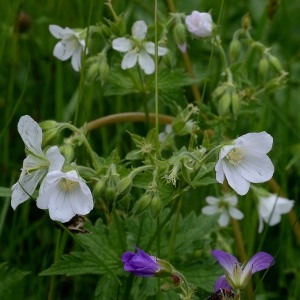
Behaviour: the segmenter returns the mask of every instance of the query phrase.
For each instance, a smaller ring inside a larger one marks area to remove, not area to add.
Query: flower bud
[[[283,69],[281,64],[279,60],[276,56],[272,55],[270,55],[269,58],[269,60],[272,66],[279,72],[283,71],[281,70]]]
[[[259,64],[258,68],[259,72],[262,77],[265,77],[269,68],[269,63],[267,58],[266,57],[262,57],[259,62]]]
[[[40,123],[39,124],[43,131],[45,131],[56,128],[58,127],[59,123],[54,120],[48,120],[44,121]]]
[[[232,92],[231,97],[231,101],[232,111],[235,116],[239,113],[240,108],[241,104],[241,100],[237,92],[233,91],[235,92]]]
[[[177,45],[181,52],[185,53],[186,51],[186,29],[183,23],[177,23],[174,28],[173,35],[174,33],[174,39]]]
[[[139,200],[135,202],[133,209],[133,213],[137,215],[143,212],[148,208],[151,203],[152,198],[149,194],[145,194],[141,196]]]
[[[93,194],[94,198],[97,198],[102,196],[106,185],[106,181],[107,181],[105,177],[104,176],[101,180],[96,183],[93,190]]]
[[[67,163],[71,163],[74,160],[75,154],[73,146],[70,144],[66,144],[61,147],[60,148],[61,153],[62,153],[65,158]]]
[[[240,54],[241,50],[241,44],[239,40],[237,39],[233,39],[230,44],[229,49],[229,55],[230,61],[233,61],[237,60]]]
[[[43,147],[47,145],[51,144],[51,141],[52,143],[54,139],[55,141],[58,136],[58,130],[56,129],[51,129],[49,130],[48,130],[43,133],[42,144]]]
[[[220,116],[224,115],[229,112],[229,110],[231,103],[231,97],[230,93],[227,92],[223,94],[223,96],[219,99],[218,106],[218,112]]]
[[[132,178],[131,180],[130,176],[129,176],[122,178],[118,183],[117,188],[117,192],[118,194],[122,194],[122,195],[126,194],[131,190],[132,184]]]
[[[249,15],[249,13],[247,13],[247,14],[243,16],[242,21],[242,28],[246,31],[248,31],[251,26],[251,19]]]
[[[158,195],[154,195],[151,201],[150,206],[150,211],[152,218],[156,218],[159,214],[161,209],[161,201]]]

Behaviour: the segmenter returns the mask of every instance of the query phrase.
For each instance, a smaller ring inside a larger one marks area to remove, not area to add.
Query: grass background
[[[63,27],[79,28],[87,27],[89,19],[92,25],[111,16],[103,1],[63,0],[41,1],[34,0],[20,1],[2,0],[0,12],[0,150],[0,186],[9,187],[17,180],[24,155],[24,146],[17,132],[17,123],[21,115],[28,114],[37,121],[52,119],[59,121],[68,121],[74,119],[75,101],[80,81],[79,74],[74,72],[69,61],[63,63],[52,56],[53,47],[57,41],[50,35],[48,28],[49,24],[57,24]],[[239,28],[242,16],[249,12],[252,20],[252,36],[270,46],[275,54],[280,58],[284,68],[289,74],[289,80],[285,88],[265,98],[261,103],[261,109],[246,118],[240,115],[233,129],[240,133],[267,130],[274,138],[274,146],[270,154],[276,170],[274,177],[287,197],[295,200],[295,213],[299,213],[300,143],[300,32],[300,2],[296,0],[246,0],[242,1],[226,0],[221,14],[221,0],[186,1],[177,0],[175,4],[178,11],[190,13],[192,10],[211,11],[215,23],[220,18],[218,25],[224,46],[228,45],[235,30]],[[50,266],[54,260],[54,251],[57,234],[57,227],[29,201],[23,204],[14,212],[10,206],[10,198],[1,197],[0,206],[0,262],[7,263],[8,267],[30,272],[18,285],[15,289],[7,292],[6,299],[46,299],[51,278],[38,276],[40,272]],[[255,230],[249,229],[249,223],[241,222],[242,230],[247,244],[255,250],[259,242],[263,242],[263,249],[278,254],[272,277],[276,279],[268,278],[269,294],[264,294],[264,299],[300,299],[300,250],[293,233],[293,226],[285,215],[280,225],[270,229],[261,241]],[[97,83],[82,87],[84,98],[78,121],[79,124],[111,113],[141,109],[138,97],[134,95],[129,102],[127,97],[114,96],[104,97],[105,87]],[[56,299],[92,299],[96,280],[91,276],[71,277],[61,277],[57,282]],[[126,9],[130,20],[144,19],[153,23],[153,7],[146,1],[131,0],[113,1],[115,11],[119,14]],[[117,145],[121,143],[124,129],[121,124],[102,129],[93,134],[99,154],[105,156]],[[196,48],[190,51],[197,75],[206,64],[210,53],[202,53],[200,58]],[[169,10],[168,1],[159,1],[159,7],[165,15]],[[246,217],[251,218],[252,211],[245,201]],[[67,240],[67,252],[77,246]],[[219,67],[216,61],[212,69],[217,72]],[[0,287],[2,278],[6,278],[4,272],[0,277]]]

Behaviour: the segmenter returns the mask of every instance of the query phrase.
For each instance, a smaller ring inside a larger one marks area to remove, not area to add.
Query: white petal
[[[138,55],[138,60],[140,67],[144,70],[145,74],[147,74],[148,75],[153,73],[155,69],[155,65],[153,60],[150,55],[146,52],[145,51],[141,51]]]
[[[207,196],[205,199],[206,202],[211,205],[218,205],[220,201],[221,200],[217,198],[212,196]]]
[[[236,165],[236,171],[243,177],[250,182],[255,183],[260,183],[265,182],[271,179],[274,173],[274,166],[272,162],[268,156],[264,154],[261,155],[263,156],[258,157],[250,155],[245,156],[240,164]]]
[[[227,226],[229,222],[229,218],[230,219],[228,214],[227,211],[224,211],[220,216],[218,220],[218,224],[223,227]]]
[[[230,195],[226,194],[225,196],[224,194],[224,200],[231,206],[236,206],[237,202],[238,204],[238,199],[236,195]]]
[[[63,44],[60,40],[55,46],[53,51],[53,55],[57,58],[63,61],[67,60],[72,56],[74,51],[64,43]]]
[[[149,54],[154,55],[155,55],[155,44],[152,42],[145,42],[144,45],[145,49]],[[162,56],[166,54],[168,50],[166,48],[158,46],[158,56]]]
[[[143,40],[145,38],[147,31],[147,27],[146,23],[142,20],[135,22],[132,27],[132,37],[136,39],[137,40]]]
[[[41,168],[29,173],[26,170],[26,166],[28,166],[28,162],[31,166],[32,161],[37,158],[33,156],[29,155],[24,161],[23,165],[23,169],[20,177],[17,183],[12,186],[12,188],[11,205],[14,210],[17,206],[27,200],[32,195],[38,184],[41,180],[46,174],[47,170],[46,168]]]
[[[122,38],[117,38],[112,41],[112,48],[117,51],[122,52],[126,52],[130,51],[133,47],[133,42],[129,39],[121,37]]]
[[[57,146],[52,146],[54,147],[51,147],[47,150],[46,155],[50,163],[49,169],[48,173],[49,172],[56,170],[60,171],[65,161],[65,159],[63,155],[60,152]]]
[[[80,70],[81,66],[81,58],[82,48],[80,47],[78,47],[76,51],[73,53],[71,61],[72,66],[74,70],[78,72]]]
[[[218,160],[218,162],[217,162],[215,167],[216,175],[216,180],[220,183],[222,184],[224,181],[224,172],[223,167],[222,160]]]
[[[235,140],[235,144],[237,147],[248,148],[253,154],[253,152],[258,153],[262,153],[266,154],[267,153],[271,150],[273,142],[273,139],[271,135],[265,132],[261,132],[259,133],[249,133],[244,135],[240,137]]]
[[[44,153],[43,153],[41,148],[42,140],[42,130],[36,121],[33,120],[30,116],[26,115],[21,117],[18,123],[18,131],[28,150],[34,154],[38,156],[44,157]]]
[[[259,216],[259,224],[258,233],[261,233],[263,231],[264,223],[263,218]]]
[[[126,53],[123,59],[121,64],[121,68],[124,70],[131,68],[136,64],[137,60],[137,53],[133,51],[129,51],[131,52]]]
[[[234,207],[229,207],[228,210],[230,216],[234,219],[240,220],[243,219],[244,215],[242,212]]]
[[[49,30],[53,36],[59,39],[62,39],[64,35],[65,30],[61,27],[57,25],[49,25]]]
[[[218,211],[218,207],[216,206],[206,206],[202,208],[201,212],[206,215],[213,215],[217,213]]]
[[[78,186],[78,189],[75,194],[71,204],[72,204],[73,211],[75,214],[84,215],[88,214],[93,208],[94,204],[93,203],[93,198],[90,190],[85,183],[81,183],[79,188]]]
[[[57,189],[51,191],[51,195],[49,192],[48,195],[50,197],[49,204],[49,208],[48,206],[50,218],[53,220],[62,222],[63,223],[70,221],[71,218],[75,216],[75,214],[73,211],[71,203],[73,195],[69,193],[63,192],[57,188]]]
[[[229,185],[240,195],[245,195],[248,191],[250,187],[250,182],[248,181],[238,173],[235,167],[231,164],[225,160],[222,160],[222,164],[225,176],[226,176]]]

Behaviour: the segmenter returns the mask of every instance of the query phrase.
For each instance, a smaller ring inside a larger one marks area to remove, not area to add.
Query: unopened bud
[[[94,198],[96,198],[101,197],[104,191],[106,185],[106,181],[107,181],[105,177],[104,176],[101,180],[96,183],[93,190],[93,194]]]
[[[283,71],[281,70],[283,69],[281,64],[279,60],[276,56],[272,55],[270,55],[269,58],[269,60],[272,66],[279,72]]]
[[[229,49],[229,55],[230,61],[234,61],[239,57],[241,50],[241,44],[239,40],[237,39],[233,39],[230,44]]]
[[[173,35],[174,33],[174,39],[177,45],[181,52],[186,52],[186,29],[183,23],[177,23],[174,28]]]
[[[265,77],[269,68],[269,63],[267,58],[266,57],[262,57],[259,62],[259,64],[258,68],[259,72],[262,77]]]
[[[247,13],[247,14],[243,16],[242,21],[242,28],[246,31],[248,31],[251,25],[251,19],[249,15],[249,13]]]
[[[39,124],[43,131],[48,131],[46,130],[54,129],[58,127],[59,123],[53,120],[47,120],[45,121],[44,121],[40,123]]]
[[[156,218],[159,214],[161,209],[161,201],[158,195],[154,195],[151,201],[150,207],[150,211],[152,218]]]
[[[70,144],[66,144],[61,147],[60,148],[61,153],[62,153],[65,158],[67,163],[71,163],[74,160],[75,154],[73,146]]]
[[[231,103],[231,97],[230,93],[227,92],[223,94],[223,96],[219,99],[218,106],[218,112],[220,116],[224,115],[229,112],[230,107]]]
[[[128,176],[123,178],[118,182],[117,189],[117,193],[119,194],[123,194],[123,195],[128,193],[130,190],[132,186],[132,178],[131,180],[130,176]]]
[[[265,88],[266,92],[270,92],[275,90],[279,88],[281,85],[280,79],[276,78],[274,78],[270,80],[265,84]]]
[[[48,130],[43,133],[42,144],[43,147],[47,145],[51,144],[51,141],[52,143],[54,139],[55,141],[58,136],[58,130],[56,129],[51,129],[49,130]]]
[[[241,100],[237,92],[233,91],[235,92],[232,92],[231,99],[232,111],[235,116],[239,113],[240,108],[241,104]]]
[[[143,194],[138,201],[137,200],[133,208],[133,213],[137,215],[145,211],[149,206],[151,202],[152,198],[149,194]]]
[[[222,86],[219,86],[213,91],[212,96],[216,98],[221,97],[226,90],[226,86],[224,85],[220,85]]]

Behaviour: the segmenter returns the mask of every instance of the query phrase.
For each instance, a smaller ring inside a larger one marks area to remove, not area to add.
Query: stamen
[[[236,165],[240,163],[241,163],[243,156],[243,155],[240,149],[238,148],[233,148],[226,156],[226,157],[229,162],[230,163],[234,165]]]
[[[59,183],[62,190],[67,191],[69,191],[75,188],[75,186],[79,183],[77,182],[69,179],[63,178],[62,178]]]

